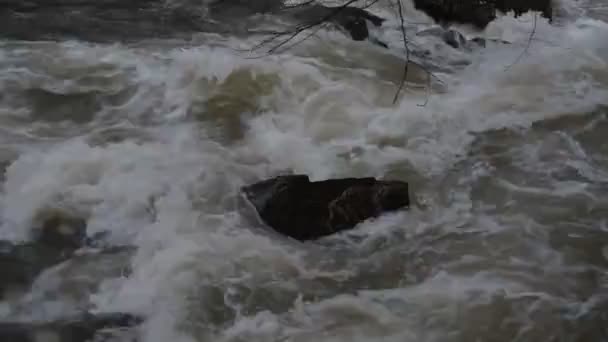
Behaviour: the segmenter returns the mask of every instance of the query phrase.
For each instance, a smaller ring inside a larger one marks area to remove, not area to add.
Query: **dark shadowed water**
[[[575,342],[608,341],[608,86],[608,8],[601,2],[562,1],[555,25],[540,19],[529,50],[520,58],[533,25],[533,15],[500,18],[481,33],[462,32],[514,42],[466,51],[453,49],[434,37],[414,35],[429,25],[429,19],[406,2],[409,35],[419,51],[429,50],[428,64],[442,81],[433,81],[431,93],[425,92],[426,76],[412,67],[408,86],[396,105],[391,103],[402,68],[399,22],[389,7],[381,4],[370,9],[389,20],[376,34],[389,43],[390,51],[366,42],[353,42],[338,31],[324,30],[291,51],[255,59],[240,51],[255,45],[262,37],[213,33],[116,43],[88,43],[76,40],[52,41],[0,40],[0,182],[0,238],[19,241],[28,238],[32,220],[41,211],[58,208],[87,219],[89,234],[109,232],[107,244],[137,246],[137,251],[78,257],[43,273],[29,289],[0,303],[1,319],[50,319],[83,310],[135,312],[147,317],[138,333],[142,341],[292,341]],[[308,173],[313,178],[371,176],[409,181],[416,204],[411,210],[365,222],[352,232],[302,245],[265,232],[238,209],[236,198],[240,186],[284,172]]]

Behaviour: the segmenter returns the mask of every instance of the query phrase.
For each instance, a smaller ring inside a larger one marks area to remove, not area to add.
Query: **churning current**
[[[408,0],[403,4],[408,38],[416,59],[434,73],[428,82],[426,71],[412,66],[405,86],[395,105],[392,100],[401,78],[405,56],[399,18],[390,3],[381,1],[367,10],[388,20],[371,33],[389,47],[353,40],[336,28],[323,28],[297,46],[274,53],[253,50],[266,36],[260,33],[237,34],[227,29],[158,38],[140,37],[119,41],[2,39],[0,45],[0,240],[16,245],[29,242],[36,219],[56,212],[86,223],[86,233],[104,242],[77,250],[72,256],[37,273],[28,285],[10,289],[0,303],[0,322],[52,322],[83,313],[127,313],[144,318],[140,325],[110,330],[97,341],[188,342],[352,341],[439,342],[608,342],[608,153],[608,9],[603,1],[558,0],[553,23],[535,14],[501,16],[481,32],[454,25],[465,37],[487,37],[487,46],[457,50],[435,35],[415,34],[436,24]],[[284,173],[308,174],[312,180],[342,177],[376,177],[410,182],[412,208],[366,221],[353,230],[306,244],[276,237],[242,212],[238,199],[240,187]],[[283,25],[280,21],[259,16],[259,33]],[[51,331],[36,341],[62,340]],[[205,10],[203,1],[187,5],[194,11]],[[66,30],[78,31],[78,22],[66,22]]]

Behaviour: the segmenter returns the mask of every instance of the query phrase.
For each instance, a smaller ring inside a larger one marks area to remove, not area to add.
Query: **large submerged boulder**
[[[86,234],[86,219],[60,210],[45,210],[38,214],[33,223],[31,241],[20,243],[15,243],[8,241],[0,241],[0,291],[0,299],[19,293],[28,287],[42,271],[67,259],[78,249],[87,243]]]
[[[269,179],[243,188],[244,194],[253,205],[264,222],[277,232],[301,241],[312,240],[350,229],[367,219],[379,216],[383,213],[409,207],[410,202],[407,183],[399,181],[383,181],[372,178],[355,178],[335,179],[313,182],[305,175],[288,175]]]

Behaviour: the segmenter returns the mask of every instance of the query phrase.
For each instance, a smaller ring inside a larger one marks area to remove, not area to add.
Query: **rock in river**
[[[542,16],[550,20],[553,18],[553,0],[414,0],[413,2],[416,9],[423,11],[441,25],[446,26],[451,23],[470,24],[479,29],[483,29],[492,21],[496,18],[498,12],[506,13],[512,11],[518,16],[529,11],[537,11],[541,12]]]
[[[70,251],[80,248],[86,240],[86,230],[87,224],[84,218],[65,211],[54,209],[48,209],[40,212],[34,219],[32,233],[33,240],[40,244],[59,250]]]
[[[13,342],[37,342],[41,341],[48,342],[54,341],[59,342],[81,342],[90,341],[100,332],[105,329],[124,328],[135,326],[142,322],[142,318],[130,314],[116,313],[99,314],[95,315],[89,313],[76,317],[48,322],[0,322],[0,341]]]
[[[27,288],[36,277],[45,269],[68,259],[74,251],[83,246],[86,240],[86,219],[61,211],[55,210],[48,210],[40,213],[34,220],[31,241],[16,244],[9,241],[0,241],[0,291],[0,300],[13,293],[18,293]]]
[[[447,44],[455,49],[458,49],[467,46],[467,41],[465,37],[459,32],[453,29],[447,30],[439,26],[426,29],[416,33],[417,36],[435,36],[443,40]]]
[[[278,232],[301,241],[312,240],[350,229],[367,219],[379,216],[383,213],[409,207],[409,201],[408,184],[400,181],[382,181],[371,178],[355,178],[335,179],[313,182],[305,175],[289,175],[277,177],[244,187],[243,191],[248,200],[252,203],[264,222]]]

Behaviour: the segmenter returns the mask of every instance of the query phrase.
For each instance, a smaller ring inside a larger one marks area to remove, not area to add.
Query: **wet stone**
[[[459,32],[455,30],[449,30],[444,33],[443,38],[446,43],[447,44],[456,49],[458,49],[466,46],[467,42],[466,38]]]
[[[358,224],[370,218],[377,217],[384,213],[409,207],[408,183],[398,181],[382,181],[371,178],[349,178],[310,182],[307,175],[291,175],[273,178],[243,188],[243,192],[256,209],[263,221],[277,232],[301,241],[318,239],[342,231],[352,229]]]
[[[459,32],[453,29],[447,30],[441,27],[438,26],[430,28],[421,31],[416,34],[419,36],[433,36],[438,38],[442,40],[447,44],[453,48],[456,49],[467,47],[467,41],[465,37]]]

